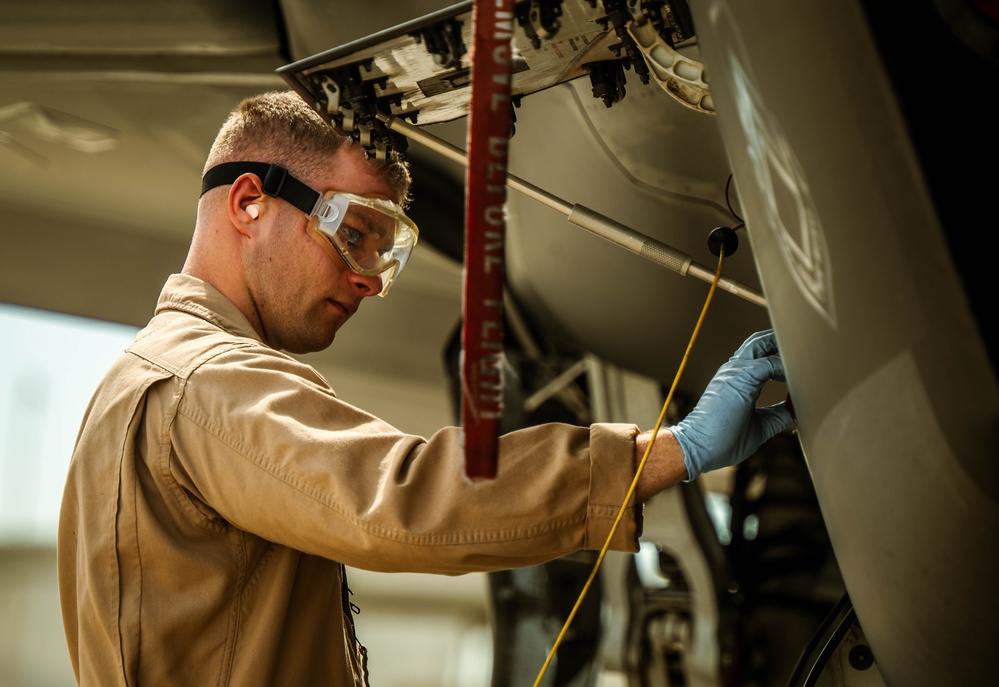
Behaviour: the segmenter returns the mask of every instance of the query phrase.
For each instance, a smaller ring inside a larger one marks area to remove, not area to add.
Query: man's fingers
[[[756,409],[755,413],[758,421],[763,430],[762,442],[766,442],[792,425],[794,421],[789,411],[786,407],[786,402],[781,402],[772,406]]]
[[[740,347],[733,356],[734,359],[752,359],[771,355],[777,352],[776,339],[772,330],[765,330],[751,335]]]

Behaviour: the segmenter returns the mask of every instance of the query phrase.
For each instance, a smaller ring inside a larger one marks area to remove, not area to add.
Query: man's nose
[[[350,269],[348,279],[352,286],[364,297],[375,296],[381,292],[383,287],[382,281],[380,276],[367,276],[358,274]]]

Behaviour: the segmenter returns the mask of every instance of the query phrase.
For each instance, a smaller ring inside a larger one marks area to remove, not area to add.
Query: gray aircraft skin
[[[549,684],[591,685],[600,666],[622,671],[632,685],[887,685],[891,687],[991,684],[999,618],[995,532],[999,530],[999,386],[990,257],[997,139],[989,96],[999,88],[999,15],[979,0],[921,0],[890,8],[870,0],[823,3],[747,0],[524,0],[514,42],[523,53],[508,164],[510,178],[546,196],[508,189],[505,258],[507,337],[504,429],[546,421],[637,421],[628,411],[646,399],[620,380],[634,374],[660,403],[673,383],[718,267],[718,236],[727,237],[723,286],[716,289],[672,400],[671,420],[691,409],[715,370],[753,330],[775,329],[788,382],[768,385],[761,404],[792,399],[797,425],[735,471],[724,489],[732,515],[720,539],[697,482],[648,503],[644,538],[658,551],[658,587],[620,560],[606,572]],[[3,202],[0,302],[139,326],[146,322],[165,276],[180,269],[189,240],[204,155],[225,115],[243,96],[293,86],[337,126],[344,120],[317,77],[363,57],[400,84],[421,68],[437,78],[470,69],[469,54],[431,47],[424,32],[457,19],[467,42],[473,4],[428,0],[351,3],[322,0],[3,3],[0,25],[0,192]],[[401,390],[445,385],[456,408],[466,169],[453,155],[467,146],[466,87],[444,97],[368,103],[384,116],[361,123],[406,149],[415,171],[412,214],[421,228],[420,245],[389,297],[368,304],[330,350],[307,358],[331,380],[347,368],[357,379],[395,380]],[[594,561],[585,555],[532,569],[493,574],[494,686],[533,681],[543,653]],[[355,401],[392,421],[420,408],[390,403],[357,383]],[[672,256],[619,244],[623,230]],[[543,78],[532,60],[557,53],[560,66]],[[565,208],[596,218],[598,230],[567,220]],[[403,42],[413,64],[389,73]],[[683,273],[663,264],[678,255]]]

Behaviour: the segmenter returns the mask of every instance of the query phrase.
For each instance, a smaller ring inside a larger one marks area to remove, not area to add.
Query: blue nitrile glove
[[[773,331],[767,330],[751,335],[727,362],[719,368],[694,408],[681,422],[670,428],[683,450],[689,481],[695,480],[701,473],[738,464],[757,451],[762,444],[791,425],[793,420],[784,402],[764,408],[756,408],[755,404],[764,385],[769,380],[784,381],[784,370]]]

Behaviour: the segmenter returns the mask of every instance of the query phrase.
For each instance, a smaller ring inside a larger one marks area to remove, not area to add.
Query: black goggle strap
[[[249,173],[255,174],[262,179],[262,190],[266,195],[283,199],[310,216],[322,196],[318,192],[289,174],[287,170],[280,165],[266,163],[237,161],[219,164],[206,172],[203,178],[201,194],[219,186],[234,183],[242,174]]]

